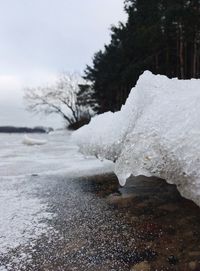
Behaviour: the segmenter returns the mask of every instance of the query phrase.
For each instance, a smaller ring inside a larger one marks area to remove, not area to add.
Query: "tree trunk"
[[[184,48],[183,35],[183,31],[181,23],[180,26],[180,43],[179,52],[180,68],[180,73],[181,79],[184,79]]]
[[[197,58],[197,48],[196,37],[196,33],[194,38],[193,53],[193,67],[192,72],[193,78],[196,78],[196,72]]]

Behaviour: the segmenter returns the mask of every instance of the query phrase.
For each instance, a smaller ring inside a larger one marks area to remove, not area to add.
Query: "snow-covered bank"
[[[117,114],[109,112],[98,116],[93,119],[90,124],[80,129],[74,134],[74,138],[80,148],[81,152],[87,155],[94,155],[102,159],[106,158],[115,162],[115,171],[121,184],[124,185],[127,179],[131,174],[135,176],[141,175],[150,176],[156,176],[165,179],[170,183],[176,184],[178,189],[184,197],[191,199],[200,206],[200,105],[200,80],[187,80],[169,79],[165,76],[155,75],[147,71],[139,79],[136,85],[132,90],[125,104]]]

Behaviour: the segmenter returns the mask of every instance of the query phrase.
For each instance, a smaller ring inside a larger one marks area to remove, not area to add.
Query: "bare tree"
[[[25,93],[24,97],[26,104],[26,109],[32,112],[38,113],[42,112],[46,114],[50,114],[55,113],[61,115],[65,119],[69,126],[80,121],[82,118],[86,118],[90,119],[92,113],[91,106],[87,104],[80,103],[78,100],[78,96],[80,92],[80,85],[87,85],[87,82],[80,77],[80,76],[76,74],[72,74],[63,73],[59,77],[56,83],[50,86],[30,88],[25,88]]]

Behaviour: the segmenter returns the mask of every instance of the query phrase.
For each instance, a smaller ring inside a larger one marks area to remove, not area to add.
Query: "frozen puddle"
[[[8,252],[9,250],[17,247],[25,243],[29,239],[34,237],[35,238],[43,233],[45,233],[47,229],[47,225],[43,222],[45,218],[50,218],[51,214],[46,212],[46,205],[40,202],[40,200],[32,195],[30,194],[35,190],[31,177],[25,179],[25,177],[5,177],[0,179],[0,254]]]

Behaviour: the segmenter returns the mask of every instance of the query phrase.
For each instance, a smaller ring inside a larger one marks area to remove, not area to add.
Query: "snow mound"
[[[26,135],[25,135],[23,140],[22,143],[29,146],[38,145],[43,145],[47,143],[47,141],[45,140],[37,139],[29,137]]]
[[[139,79],[136,85],[132,90],[124,106],[122,106],[121,111],[114,113],[108,112],[93,118],[89,125],[83,127],[73,134],[74,139],[80,148],[80,151],[86,155],[94,155],[101,159],[108,159],[115,162],[115,172],[119,179],[121,185],[125,184],[127,178],[131,175],[157,176],[166,180],[170,183],[176,184],[178,189],[183,196],[192,200],[200,206],[200,105],[200,80],[195,79],[189,80],[168,79],[167,77],[159,75],[154,75],[150,72],[146,71]]]

